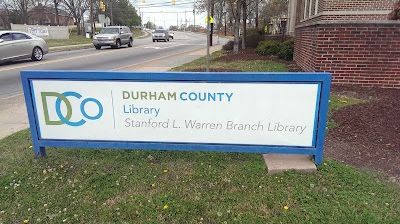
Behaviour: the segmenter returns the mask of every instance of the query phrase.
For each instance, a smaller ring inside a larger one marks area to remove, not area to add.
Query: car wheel
[[[133,39],[131,37],[129,40],[128,47],[132,47],[133,45]]]
[[[95,46],[96,49],[99,50],[101,49],[101,46]]]
[[[153,41],[154,42],[155,42],[154,38]]]
[[[41,61],[43,58],[43,52],[41,48],[39,47],[35,47],[32,52],[32,56],[31,59],[35,61]]]
[[[119,49],[121,47],[121,43],[119,39],[118,41],[117,39],[115,48]]]

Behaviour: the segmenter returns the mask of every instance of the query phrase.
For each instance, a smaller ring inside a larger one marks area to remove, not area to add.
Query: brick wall
[[[355,21],[346,23],[318,22],[315,24],[296,28],[295,39],[295,50],[294,59],[299,66],[306,71],[327,71],[332,73],[334,83],[367,86],[375,86],[393,88],[400,88],[400,22],[362,22]]]
[[[380,10],[389,10],[393,9],[393,6],[396,1],[397,0],[320,0],[322,4],[321,4],[324,11],[340,11],[344,10],[349,11],[359,11]]]
[[[394,4],[399,0],[319,0],[318,9],[318,14],[313,16],[309,18],[304,19],[304,7],[306,0],[297,0],[296,20],[296,24],[299,25],[303,23],[308,23],[317,21],[330,20],[386,20],[388,17],[389,11],[394,9]],[[317,0],[312,0],[313,3]]]

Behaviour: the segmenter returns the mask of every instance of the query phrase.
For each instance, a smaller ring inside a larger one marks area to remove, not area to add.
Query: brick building
[[[55,7],[49,7],[40,5],[34,7],[30,10],[29,11],[29,15],[28,24],[33,25],[56,25],[56,12],[54,8]],[[59,25],[62,26],[69,26],[74,25],[74,19],[70,14],[65,11],[61,9],[58,9]]]
[[[288,34],[295,36],[295,48],[294,59],[299,66],[306,71],[327,71],[332,73],[334,83],[367,86],[374,86],[394,88],[400,88],[400,21],[389,20],[389,14],[393,11],[395,3],[399,0],[289,0]]]

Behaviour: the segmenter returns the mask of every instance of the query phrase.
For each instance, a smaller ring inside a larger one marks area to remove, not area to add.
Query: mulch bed
[[[365,88],[350,86],[333,86],[332,92],[334,93],[366,100],[363,103],[343,108],[333,113],[333,119],[339,126],[329,131],[326,139],[325,150],[325,156],[352,165],[365,169],[377,171],[383,174],[392,181],[400,183],[400,89]],[[217,59],[223,61],[246,60],[271,60],[287,64],[289,71],[302,71],[295,63],[280,60],[275,57],[270,57],[257,55],[254,49],[241,50],[238,54],[229,53]]]
[[[226,62],[242,60],[242,61],[253,60],[268,60],[273,61],[279,63],[286,64],[287,67],[290,72],[301,72],[302,70],[292,61],[288,61],[282,60],[275,56],[265,56],[256,54],[255,49],[241,49],[236,55],[232,52],[230,52],[214,60],[217,61],[222,61]]]
[[[226,62],[242,60],[246,61],[247,60],[279,60],[277,57],[273,56],[265,56],[256,54],[255,49],[243,49],[236,53],[230,52],[214,60],[217,61],[222,61]]]
[[[228,69],[218,68],[218,69],[210,68],[209,71],[212,72],[242,72],[239,70],[232,69]],[[191,72],[205,72],[206,70],[206,68],[198,68],[194,69],[190,69],[184,71]]]
[[[367,169],[376,170],[388,175],[392,181],[400,182],[400,90],[392,89],[349,87],[344,87],[334,86],[333,91],[338,94],[360,98],[367,102],[343,108],[333,113],[333,119],[339,126],[328,132],[326,143],[325,155],[329,158],[333,158],[346,163]]]

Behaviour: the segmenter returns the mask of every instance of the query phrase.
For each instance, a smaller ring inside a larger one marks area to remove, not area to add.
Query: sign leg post
[[[314,161],[317,166],[321,165],[323,161],[323,154],[321,150],[318,150],[316,154],[315,156],[314,154]]]
[[[34,152],[35,156],[34,154],[35,159],[45,158],[47,156],[46,153],[45,147],[38,146],[38,144],[34,144]]]

